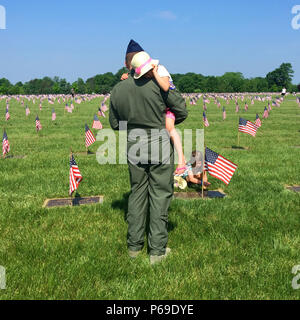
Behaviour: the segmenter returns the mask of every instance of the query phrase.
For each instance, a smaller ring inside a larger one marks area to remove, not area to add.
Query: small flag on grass
[[[52,121],[55,121],[56,119],[56,114],[54,109],[52,109]]]
[[[83,178],[82,177],[77,164],[74,158],[73,154],[71,154],[70,163],[70,171],[69,180],[70,184],[69,189],[69,195],[71,196],[75,190],[77,190],[79,185]]]
[[[99,130],[103,129],[102,128],[102,125],[99,119],[95,114],[94,117],[92,128]]]
[[[205,112],[203,112],[203,118],[204,126],[207,127],[209,126],[209,123],[206,116]]]
[[[35,121],[36,123],[36,128],[37,132],[41,130],[42,128],[42,127],[39,117],[37,116]]]
[[[101,110],[104,112],[106,112],[108,109],[105,103],[102,103],[101,106]]]
[[[7,135],[5,129],[4,131],[2,145],[2,152],[4,157],[7,153],[9,153],[10,149],[10,147]]]
[[[30,110],[28,106],[26,104],[26,111],[25,112],[27,117],[30,113]]]
[[[93,134],[90,130],[88,126],[87,125],[86,123],[85,126],[85,144],[86,148],[87,148],[95,142],[96,140]]]
[[[256,114],[256,119],[255,124],[258,128],[261,127],[261,122],[260,118],[258,114]]]
[[[98,110],[98,116],[100,116],[101,118],[101,116],[105,118],[106,117],[104,113],[101,109],[100,107]]]
[[[219,154],[206,147],[205,156],[205,171],[206,171],[212,176],[222,181],[226,184],[228,185],[237,167],[237,165],[225,158]]]
[[[226,111],[224,106],[223,108],[223,120],[227,119],[226,118]]]
[[[5,118],[7,122],[10,118],[10,116],[7,106],[6,108],[6,115]]]
[[[264,117],[265,119],[269,117],[269,113],[266,107],[265,107],[263,115],[263,119]]]
[[[257,126],[253,123],[252,122],[242,118],[240,118],[239,121],[239,132],[243,132],[253,136],[254,137],[256,136]]]

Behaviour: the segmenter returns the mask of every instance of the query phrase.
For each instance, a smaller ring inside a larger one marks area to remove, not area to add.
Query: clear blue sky
[[[5,6],[7,13],[7,30],[0,30],[0,78],[5,77],[14,83],[19,80],[24,82],[34,78],[48,76],[52,77],[56,75],[74,82],[79,76],[85,80],[93,75],[110,71],[114,73],[123,66],[124,56],[128,42],[132,38],[139,42],[145,50],[167,67],[171,73],[197,72],[206,75],[221,75],[228,71],[238,71],[243,73],[245,77],[264,76],[284,62],[291,62],[295,71],[293,83],[300,83],[300,30],[293,30],[291,25],[293,5],[300,4],[300,0],[216,0],[212,1],[202,0],[160,0],[144,1],[130,0],[126,1],[116,0],[109,1],[95,0],[54,0],[50,1],[32,0],[0,0],[0,5]]]

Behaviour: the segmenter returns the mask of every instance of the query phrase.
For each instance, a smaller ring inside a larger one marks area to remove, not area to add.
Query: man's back
[[[128,129],[139,128],[151,129],[152,128],[160,129],[165,128],[165,121],[164,114],[166,107],[171,107],[176,117],[176,123],[180,123],[187,117],[187,113],[184,100],[178,93],[170,92],[167,93],[162,91],[155,82],[155,80],[143,78],[135,81],[131,75],[128,79],[121,82],[115,86],[111,94],[110,117],[110,122],[113,129],[118,129],[118,121],[127,121]]]

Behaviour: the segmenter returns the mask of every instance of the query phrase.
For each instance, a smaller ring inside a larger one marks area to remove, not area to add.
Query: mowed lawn
[[[227,120],[222,122],[222,111],[211,100],[206,114],[210,125],[205,131],[206,145],[238,165],[237,170],[228,186],[215,178],[209,177],[213,189],[222,189],[227,195],[225,199],[202,200],[173,200],[169,212],[169,247],[173,248],[171,254],[162,264],[150,266],[146,248],[135,261],[128,259],[126,243],[127,224],[125,219],[128,195],[130,189],[127,165],[99,165],[95,155],[75,154],[84,151],[84,126],[86,121],[91,129],[93,117],[100,105],[100,98],[76,106],[73,114],[64,113],[64,104],[51,106],[45,101],[41,112],[38,104],[28,103],[31,113],[29,117],[25,117],[25,108],[15,101],[10,102],[10,120],[5,123],[5,101],[1,101],[1,131],[5,126],[11,146],[11,154],[16,156],[27,155],[23,158],[0,159],[0,264],[6,268],[6,290],[0,290],[0,299],[300,299],[300,291],[292,288],[292,267],[300,264],[300,194],[285,189],[286,185],[300,185],[300,148],[294,146],[300,146],[300,110],[293,96],[288,96],[280,108],[274,107],[255,138],[244,134],[240,136],[240,144],[250,148],[246,150],[231,149],[237,142],[238,115],[255,122],[256,111],[262,116],[266,103],[256,101],[254,106],[249,103],[249,112],[244,112],[244,102],[240,102],[241,110],[237,116],[233,100],[228,106],[221,100],[227,111]],[[48,209],[42,207],[45,199],[67,197],[69,186],[69,158],[70,148],[74,151],[76,160],[84,179],[79,188],[80,196],[105,195],[104,204]],[[201,98],[196,106],[188,106],[189,117],[179,128],[203,128]],[[38,136],[35,130],[35,119],[38,113],[43,129]],[[54,106],[58,119],[53,123],[51,119],[51,110]],[[102,142],[96,142],[89,150],[96,152]],[[105,128],[109,128],[108,118],[100,118]]]

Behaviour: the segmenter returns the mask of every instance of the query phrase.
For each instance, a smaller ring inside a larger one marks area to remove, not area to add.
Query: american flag
[[[258,114],[256,114],[256,119],[255,124],[258,128],[261,127],[261,121]]]
[[[106,112],[108,109],[105,103],[102,103],[101,106],[101,110],[104,112]]]
[[[54,109],[52,109],[52,121],[55,121],[56,119],[56,114]]]
[[[240,112],[239,111],[239,106],[240,105],[236,104],[236,113]]]
[[[68,106],[68,105],[67,103],[65,109],[70,113],[72,113],[72,108]]]
[[[204,102],[203,109],[205,111],[207,111],[207,107],[205,103]]]
[[[240,118],[239,121],[239,132],[243,132],[253,136],[254,137],[256,136],[257,126],[253,123],[252,122],[242,118]]]
[[[48,97],[48,102],[53,105],[55,103],[49,98]]]
[[[38,116],[37,116],[35,121],[36,123],[36,130],[39,131],[42,129],[42,125],[41,124]]]
[[[10,115],[7,107],[6,110],[6,115],[5,118],[7,122],[10,118]]]
[[[86,148],[87,148],[95,142],[96,140],[93,134],[90,130],[88,126],[87,125],[86,123],[85,126],[85,144]]]
[[[102,125],[100,121],[96,115],[94,115],[94,118],[92,128],[100,130],[102,129]]]
[[[272,108],[269,102],[268,105],[268,110],[269,112],[273,109]]]
[[[274,101],[272,101],[272,106],[277,106],[277,103]]]
[[[276,101],[276,106],[279,107],[280,107],[280,103],[283,102],[281,100],[277,98]]]
[[[263,115],[263,118],[268,118],[269,114],[269,113],[266,107],[265,107]]]
[[[42,103],[40,103],[39,108],[41,112],[42,109]]]
[[[72,153],[70,160],[70,169],[69,182],[70,182],[69,193],[70,197],[74,191],[78,189],[79,184],[82,180],[83,179],[80,172],[77,164],[74,158],[73,154]]]
[[[8,152],[9,154],[10,148],[10,147],[7,135],[5,129],[4,131],[2,144],[2,148],[3,156],[5,156]]]
[[[212,176],[222,181],[226,184],[228,185],[234,173],[237,168],[237,165],[225,158],[219,154],[206,147],[205,156],[205,171],[206,171]]]
[[[106,117],[103,111],[99,108],[98,110],[98,114],[101,118],[101,116]]]
[[[203,118],[204,126],[207,127],[209,126],[209,123],[206,116],[205,112],[203,112]]]
[[[25,112],[27,117],[30,113],[30,110],[28,106],[26,104],[26,111]]]
[[[223,120],[227,119],[226,118],[226,111],[224,106],[223,108]]]

